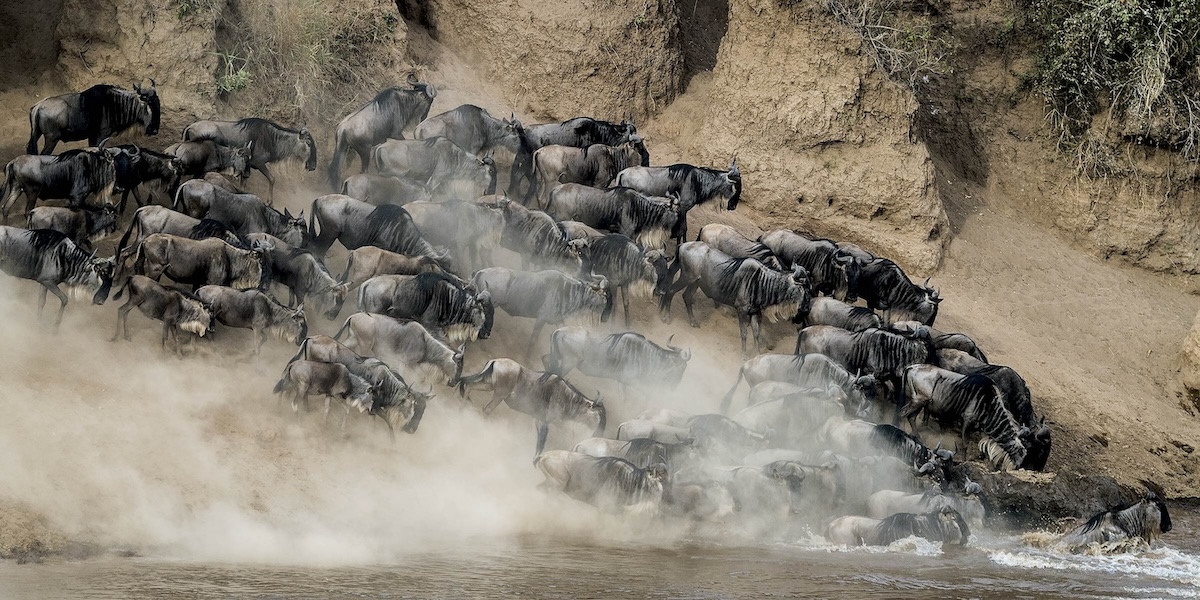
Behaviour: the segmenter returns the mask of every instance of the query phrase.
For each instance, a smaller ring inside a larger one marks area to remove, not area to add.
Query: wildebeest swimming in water
[[[44,307],[47,291],[54,293],[61,303],[55,322],[56,329],[61,322],[68,300],[68,296],[58,286],[65,285],[70,296],[79,299],[90,296],[94,304],[103,304],[107,299],[112,283],[114,267],[114,260],[96,258],[94,252],[90,254],[82,250],[65,235],[53,230],[28,230],[0,225],[0,270],[11,276],[36,281],[42,286],[39,296],[38,311],[39,318]]]
[[[624,459],[612,457],[599,458],[580,453],[554,449],[539,455],[534,463],[547,479],[538,487],[545,491],[561,491],[571,498],[590,504],[607,512],[627,511],[634,514],[653,515],[657,513],[664,498],[664,490],[670,479],[666,466],[660,463],[641,468]]]
[[[235,147],[239,146],[250,147],[252,151],[248,166],[262,173],[269,183],[269,197],[273,199],[274,179],[267,164],[287,160],[303,160],[306,171],[316,170],[317,154],[315,140],[306,128],[295,130],[262,118],[244,118],[237,121],[198,121],[185,128],[183,136],[185,141],[198,141],[211,140],[225,146]]]
[[[161,108],[155,82],[152,78],[147,89],[135,83],[133,92],[112,85],[102,84],[93,86],[82,92],[66,94],[42,99],[30,109],[31,134],[26,149],[27,154],[38,154],[37,141],[43,135],[46,142],[40,154],[50,155],[59,141],[88,140],[88,146],[96,146],[100,141],[121,133],[136,124],[144,125],[146,135],[157,135],[159,128]]]
[[[1172,525],[1166,503],[1158,493],[1147,490],[1142,499],[1131,505],[1122,505],[1110,510],[1101,512],[1095,515],[1086,522],[1053,542],[1052,546],[1074,552],[1082,551],[1097,543],[1105,550],[1122,542],[1135,542],[1141,545],[1150,545],[1159,535],[1171,531]]]
[[[970,533],[967,523],[959,513],[950,507],[944,507],[938,510],[924,514],[901,513],[879,520],[857,516],[843,516],[830,523],[825,532],[825,538],[831,543],[850,546],[866,545],[875,546],[885,546],[905,537],[914,536],[937,542],[946,542],[962,546],[967,544]]]

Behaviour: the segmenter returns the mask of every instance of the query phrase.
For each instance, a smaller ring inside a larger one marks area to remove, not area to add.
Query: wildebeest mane
[[[625,459],[641,468],[657,463],[663,463],[670,469],[672,465],[673,445],[664,444],[650,438],[636,438],[628,442],[625,453]]]
[[[263,153],[271,159],[286,158],[292,156],[292,152],[295,147],[294,136],[301,136],[303,132],[298,130],[287,127],[266,119],[255,117],[249,117],[238,120],[234,126],[246,135],[248,139],[254,140],[254,154]],[[317,161],[315,144],[311,144],[307,161],[313,164]]]
[[[426,254],[421,251],[427,249],[421,247],[423,241],[416,226],[408,212],[400,206],[391,204],[384,204],[375,208],[366,218],[366,226],[368,237],[374,244],[391,251],[403,254]]]
[[[886,545],[910,535],[914,535],[935,541],[950,541],[959,544],[960,540],[950,540],[946,538],[951,532],[947,530],[939,515],[940,511],[935,511],[923,514],[899,513],[883,519],[876,529],[880,538],[877,542],[882,545]],[[955,509],[954,515],[961,533],[961,539],[964,543],[969,536],[969,529],[965,521]]]
[[[929,461],[933,456],[933,452],[914,436],[890,424],[876,424],[869,437],[870,444],[879,448],[893,451],[895,454],[902,455],[902,459],[908,464],[918,463],[923,464]]]
[[[199,240],[210,238],[216,238],[227,242],[231,239],[235,239],[238,243],[233,245],[240,249],[250,249],[250,243],[222,221],[206,218],[200,220],[191,230],[188,235],[189,239]]]
[[[719,265],[719,274],[716,283],[723,296],[728,299],[736,298],[739,286],[747,297],[753,299],[754,305],[749,307],[752,311],[759,310],[787,301],[788,275],[770,270],[756,260],[744,257],[730,259]],[[744,265],[749,269],[743,276],[739,277]]]
[[[151,110],[151,123],[148,129],[154,132],[158,128],[160,113],[156,95],[153,102],[148,98],[131,91],[107,84],[97,84],[80,93],[80,107],[88,118],[89,136],[97,135],[106,125],[111,132],[119,132],[137,122],[140,103],[145,101]]]
[[[597,470],[601,475],[601,487],[609,491],[615,491],[624,499],[640,500],[642,489],[642,484],[645,478],[645,469],[639,468],[633,463],[625,459],[614,457],[602,457],[593,459]]]

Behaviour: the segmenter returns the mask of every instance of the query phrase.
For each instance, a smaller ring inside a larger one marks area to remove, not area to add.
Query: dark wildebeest
[[[1131,541],[1147,546],[1164,533],[1171,531],[1172,525],[1169,513],[1165,502],[1157,493],[1147,490],[1143,498],[1133,505],[1121,505],[1113,509],[1097,513],[1086,522],[1056,540],[1052,545],[1074,552],[1079,552],[1094,544],[1112,544]]]
[[[206,237],[216,237],[236,247],[246,247],[245,241],[232,230],[218,231],[214,228],[203,226],[201,220],[197,219],[163,206],[149,205],[136,210],[127,230],[118,243],[115,256],[118,263],[123,262],[127,255],[135,253],[137,248],[152,234],[163,233],[195,239],[202,239]],[[127,245],[132,236],[133,245]],[[132,235],[136,231],[136,236]]]
[[[547,479],[538,488],[544,491],[558,491],[574,499],[591,505],[605,512],[622,512],[642,516],[654,516],[658,514],[666,497],[665,487],[669,481],[669,474],[665,465],[657,463],[641,468],[626,460],[614,457],[598,458],[581,453],[562,450],[554,450],[539,455],[534,463]]]
[[[836,327],[850,331],[861,331],[871,328],[879,328],[883,326],[882,320],[875,312],[868,308],[851,305],[832,297],[825,296],[813,298],[809,310],[802,316],[801,327],[824,325]]]
[[[971,527],[982,528],[986,514],[985,505],[981,498],[982,488],[978,483],[969,482],[963,495],[945,493],[936,488],[925,492],[915,494],[903,491],[883,490],[876,492],[867,499],[867,516],[876,519],[883,519],[894,514],[905,513],[924,513],[948,507],[960,513]]]
[[[345,271],[339,278],[339,282],[346,285],[348,290],[353,290],[367,280],[378,275],[414,275],[427,272],[441,273],[449,276],[435,260],[427,256],[408,256],[381,249],[374,246],[363,246],[350,251]]]
[[[490,295],[487,291],[480,292],[463,285],[459,281],[441,273],[421,273],[417,275],[381,275],[369,279],[359,288],[358,307],[360,311],[386,315],[396,318],[416,319],[429,328],[440,332],[454,344],[477,339],[487,339],[490,335],[494,319],[494,309]]]
[[[91,297],[94,304],[103,304],[107,299],[112,283],[114,264],[113,259],[101,259],[80,249],[65,234],[51,230],[28,230],[0,225],[0,270],[11,276],[36,281],[42,286],[39,296],[38,313],[40,318],[45,303],[47,291],[51,292],[59,299],[61,304],[55,322],[56,329],[61,322],[69,297],[59,288],[60,284],[67,286],[67,293],[77,299]]]
[[[523,181],[532,181],[533,167],[532,156],[539,148],[550,145],[558,145],[585,148],[595,144],[616,146],[626,142],[637,133],[634,124],[626,120],[618,124],[585,117],[577,117],[560,123],[537,124],[525,126],[519,130],[521,146],[514,159],[510,175],[510,186],[508,192],[512,197],[525,198],[526,194],[519,189]],[[650,157],[643,143],[638,148],[641,158],[641,166],[649,166]]]
[[[556,186],[550,193],[550,198],[545,211],[555,219],[578,221],[595,228],[625,235],[644,247],[651,249],[663,249],[668,239],[678,239],[678,224],[684,217],[676,199],[650,198],[633,189],[616,187],[605,189],[599,189],[573,183]]]
[[[573,451],[600,458],[605,457],[614,457],[626,460],[641,468],[657,463],[666,465],[669,472],[674,472],[696,455],[693,446],[688,444],[666,444],[645,438],[629,440],[618,440],[592,436],[574,445]]]
[[[329,167],[329,185],[335,190],[341,181],[341,167],[347,153],[353,150],[360,159],[362,172],[366,171],[372,148],[390,138],[404,140],[404,131],[414,128],[427,117],[433,100],[436,96],[436,89],[430,84],[420,82],[411,73],[408,78],[409,89],[397,87],[384,89],[372,100],[340,121],[335,131],[335,148]]]
[[[266,262],[265,268],[270,274],[272,282],[285,286],[289,291],[289,306],[296,306],[312,300],[310,306],[330,320],[337,318],[349,291],[349,286],[334,278],[323,263],[308,251],[301,248],[296,248],[268,234],[252,232],[246,239],[255,247],[263,251]]]
[[[522,317],[536,319],[525,356],[529,357],[544,325],[558,325],[569,319],[578,319],[593,325],[607,321],[611,315],[613,302],[612,295],[604,282],[585,282],[554,270],[532,272],[516,271],[506,268],[495,267],[478,270],[472,277],[472,285],[481,293],[490,293],[492,303],[512,317]]]
[[[823,354],[851,371],[874,375],[881,383],[893,385],[893,400],[897,408],[895,422],[899,423],[899,407],[902,402],[902,385],[903,369],[911,365],[936,363],[937,356],[931,342],[928,328],[922,327],[911,333],[904,333],[875,328],[852,332],[839,328],[824,325],[808,327],[800,331],[798,342],[798,354]]]
[[[438,253],[421,235],[411,217],[404,208],[394,205],[374,206],[343,195],[333,194],[316,198],[311,205],[309,233],[311,237],[310,248],[319,258],[323,257],[335,240],[340,242],[348,251],[367,246],[375,246],[388,251],[411,256],[425,256],[433,259],[444,269],[449,269],[450,258],[447,252]]]
[[[99,195],[103,204],[111,204],[115,182],[114,155],[118,152],[105,150],[103,141],[101,147],[67,151],[57,156],[23,155],[13,159],[5,167],[5,184],[0,190],[0,202],[3,206],[3,220],[7,222],[9,210],[19,194],[26,196],[25,215],[33,209],[38,199],[68,199],[68,206],[75,208],[84,206],[91,195]]]
[[[326,396],[324,416],[327,421],[332,398],[336,395],[347,404],[347,412],[350,407],[357,407],[361,413],[371,410],[374,404],[375,389],[368,381],[354,374],[344,364],[320,362],[307,360],[300,360],[287,363],[280,379],[273,389],[273,393],[280,395],[290,392],[293,411],[297,411],[302,400],[307,407],[307,396],[315,394]]]
[[[129,194],[133,194],[138,207],[146,205],[138,189],[144,184],[159,182],[161,191],[166,198],[170,197],[169,191],[175,187],[182,173],[182,164],[174,155],[157,152],[130,144],[117,146],[121,152],[114,157],[115,183],[115,190],[120,191],[122,195],[117,214],[124,214]]]
[[[751,387],[766,381],[779,381],[806,388],[827,389],[832,386],[837,388],[845,398],[845,404],[857,411],[874,399],[877,392],[877,380],[871,375],[857,376],[829,358],[819,354],[804,355],[762,354],[744,362],[733,385],[722,400],[721,411],[727,412],[738,386],[744,378]]]
[[[607,234],[581,222],[569,220],[558,222],[568,241],[580,239],[589,239],[602,237]]]
[[[430,394],[416,391],[396,372],[377,358],[364,357],[329,336],[318,335],[307,338],[301,342],[300,347],[289,363],[303,359],[312,361],[343,364],[354,374],[371,383],[375,387],[374,403],[370,412],[374,416],[379,416],[389,428],[389,434],[394,440],[394,431],[399,425],[405,433],[415,433],[426,409]]]
[[[288,128],[268,120],[259,118],[244,118],[237,121],[198,121],[185,128],[183,135],[185,141],[196,141],[211,140],[226,146],[245,146],[253,150],[248,165],[263,174],[269,185],[269,198],[273,198],[274,181],[267,164],[282,161],[303,160],[305,170],[314,171],[317,165],[317,153],[315,141],[306,128],[298,130]]]
[[[780,270],[786,270],[778,256],[775,256],[772,250],[761,242],[749,239],[730,226],[717,223],[711,223],[703,226],[696,240],[702,242],[734,258],[752,258],[773,269]],[[793,265],[789,264],[786,269],[791,269]]]
[[[934,346],[938,351],[947,350],[957,350],[969,355],[980,363],[988,363],[986,355],[974,340],[964,333],[948,333],[940,331],[933,327],[925,325],[918,321],[896,321],[887,326],[894,330],[904,332],[911,332],[921,327],[928,327]]]
[[[903,371],[903,390],[904,402],[900,415],[908,420],[912,431],[916,432],[916,418],[923,410],[945,428],[961,423],[961,438],[966,444],[970,432],[976,429],[1001,446],[1008,459],[1005,464],[1019,469],[1025,461],[1027,449],[1021,439],[1028,435],[1028,429],[1019,424],[1005,405],[1001,392],[991,380],[980,374],[963,375],[928,364],[907,366]]]
[[[346,335],[345,346],[366,356],[375,356],[392,364],[404,365],[414,370],[419,370],[425,379],[436,379],[440,373],[447,385],[452,385],[461,374],[465,344],[460,344],[457,350],[435,337],[418,321],[402,321],[382,315],[361,312],[350,316],[333,338],[340,341]]]
[[[787,230],[775,230],[763,235],[759,239],[760,243],[771,250],[778,259],[783,267],[789,269],[798,264],[808,270],[813,281],[814,291],[844,301],[853,303],[857,299],[856,292],[860,267],[851,255],[841,251],[833,241],[824,239],[810,239]]]
[[[581,260],[578,254],[578,249],[570,245],[565,232],[559,222],[549,215],[541,211],[529,209],[522,205],[507,198],[501,198],[497,203],[505,217],[506,225],[501,240],[502,246],[520,255],[523,266],[531,265],[544,268],[555,268],[571,273],[578,273],[581,268]]]
[[[499,244],[505,228],[506,222],[502,211],[491,204],[452,200],[441,203],[413,202],[404,206],[423,237],[432,244],[454,250],[452,256],[462,259],[461,268],[465,271],[468,267],[481,268],[493,265],[493,251]]]
[[[640,418],[622,422],[618,425],[616,436],[618,440],[627,441],[638,439],[649,439],[666,444],[673,444],[696,445],[699,440],[686,425],[677,425],[646,419]]]
[[[892,456],[902,461],[907,465],[925,465],[932,462],[936,465],[936,470],[942,471],[953,458],[953,453],[942,449],[939,445],[931,450],[916,437],[891,424],[878,424],[860,420],[846,420],[839,415],[829,418],[817,431],[816,440],[824,447],[840,454],[857,457],[870,456]]]
[[[1016,371],[1006,366],[989,364],[979,360],[963,351],[952,349],[939,349],[937,353],[939,366],[962,375],[978,374],[985,376],[995,384],[1001,392],[1005,405],[1021,425],[1032,428],[1036,426],[1035,417],[1029,390],[1025,381]],[[938,338],[934,338],[936,347]]]
[[[113,297],[118,301],[125,290],[129,290],[129,300],[118,309],[116,329],[110,341],[116,341],[120,335],[126,340],[130,339],[128,328],[128,313],[136,306],[146,317],[162,321],[162,334],[159,347],[165,347],[168,338],[172,338],[177,352],[182,355],[182,347],[177,332],[184,331],[202,337],[213,330],[213,318],[211,309],[202,299],[176,288],[163,286],[151,279],[140,275],[134,275],[127,280]]]
[[[746,356],[747,325],[752,329],[756,355],[760,347],[760,318],[765,315],[771,322],[781,319],[793,320],[808,309],[811,298],[807,272],[798,265],[792,273],[779,273],[752,259],[735,259],[701,242],[688,242],[678,247],[675,261],[670,270],[681,274],[672,287],[663,297],[661,307],[664,322],[669,322],[671,303],[675,293],[684,289],[683,297],[691,326],[700,327],[694,315],[693,302],[696,290],[700,289],[715,302],[733,307],[737,311],[743,356]]]
[[[635,332],[607,334],[593,333],[582,327],[562,327],[552,333],[549,354],[543,357],[543,364],[547,372],[565,376],[576,369],[589,376],[613,379],[627,386],[639,386],[646,385],[673,388],[680,382],[691,356],[691,350],[671,346],[669,338],[665,349]]]
[[[865,300],[871,309],[882,311],[885,323],[895,323],[901,321],[915,321],[931,326],[935,321],[941,299],[937,291],[928,286],[928,277],[925,284],[920,286],[912,282],[898,265],[888,259],[878,258],[870,262],[859,264],[857,285],[853,291],[859,297]]]
[[[135,260],[135,273],[145,275],[156,281],[164,274],[177,283],[192,285],[197,288],[204,285],[220,285],[243,289],[259,289],[263,282],[264,276],[261,252],[257,250],[245,250],[237,248],[219,239],[213,238],[194,240],[168,234],[155,233],[147,237],[138,248]]]
[[[734,159],[727,171],[698,167],[686,164],[678,164],[661,167],[633,167],[623,170],[611,184],[615,187],[629,187],[651,197],[677,196],[679,200],[679,219],[681,223],[674,236],[680,240],[687,238],[686,216],[694,206],[714,201],[721,209],[735,210],[741,198],[742,186],[741,174]]]
[[[479,157],[460,148],[446,138],[437,137],[424,140],[389,140],[372,149],[372,164],[379,174],[408,178],[427,185],[436,199],[475,198],[487,194],[494,194],[496,187],[496,171],[494,161],[490,154]]]
[[[250,162],[253,150],[251,146],[226,146],[210,140],[181,142],[170,146],[164,151],[178,161],[181,177],[204,178],[211,172],[227,173],[243,181],[249,176]]]
[[[390,204],[403,205],[419,201],[430,202],[434,200],[429,187],[423,183],[409,179],[369,173],[361,173],[349,177],[343,182],[340,193],[373,205]]]
[[[188,182],[185,187],[194,184],[205,189],[210,195],[208,199],[208,208],[203,214],[203,218],[215,220],[225,224],[243,236],[253,233],[267,233],[295,247],[302,247],[306,245],[308,236],[308,227],[305,221],[303,211],[294,217],[287,208],[281,212],[266,204],[255,196],[230,194],[203,181]],[[189,209],[195,206],[188,204]]]
[[[27,228],[31,230],[38,229],[48,229],[58,231],[65,234],[82,248],[91,249],[93,243],[115,232],[117,225],[117,211],[110,204],[99,208],[86,207],[78,208],[52,207],[44,206],[35,208],[27,214]]]
[[[234,193],[223,187],[204,180],[190,180],[182,184],[177,188],[173,202],[172,208],[197,219],[206,215],[215,203],[220,204],[235,204],[237,201],[263,203],[257,195],[246,193]]]
[[[557,185],[565,183],[576,183],[597,188],[607,188],[620,172],[626,168],[640,164],[640,154],[638,148],[643,145],[641,138],[635,135],[619,146],[596,144],[583,148],[555,145],[541,147],[533,154],[534,178],[525,204],[529,205],[531,199],[536,198],[539,205],[545,206],[550,192]]]
[[[135,83],[133,92],[115,86],[102,84],[93,86],[82,92],[66,94],[43,99],[31,108],[29,118],[32,131],[25,151],[29,154],[38,154],[37,144],[39,137],[45,136],[45,144],[40,154],[50,155],[59,141],[88,140],[88,146],[95,146],[103,140],[122,133],[136,124],[144,125],[146,135],[156,135],[159,129],[161,109],[154,81],[152,78],[150,87],[144,88]]]
[[[542,453],[550,424],[562,421],[576,421],[592,428],[594,437],[602,436],[606,426],[606,410],[600,398],[590,399],[561,377],[531,370],[510,359],[501,358],[490,360],[479,373],[463,376],[455,382],[464,398],[468,389],[476,389],[493,391],[492,399],[483,408],[483,414],[490,414],[502,401],[514,410],[532,416],[537,422],[537,440],[535,456]]]
[[[515,117],[508,119],[497,119],[484,109],[474,105],[464,104],[456,108],[424,120],[416,127],[413,137],[419,140],[444,137],[460,148],[471,154],[478,155],[485,151],[501,148],[507,149],[515,154],[520,150],[520,136],[521,124]]]
[[[302,306],[294,309],[286,307],[267,294],[257,290],[238,290],[222,286],[209,285],[199,288],[195,295],[209,306],[213,317],[220,323],[228,327],[252,329],[255,339],[255,354],[259,354],[269,334],[273,334],[281,340],[298,345],[307,335],[308,328]]]
[[[669,285],[668,266],[665,253],[660,250],[644,251],[628,237],[620,234],[608,234],[600,237],[569,242],[578,247],[583,264],[580,273],[585,277],[592,275],[604,276],[611,290],[620,290],[626,326],[630,327],[629,293],[639,298],[648,298],[652,295],[662,296]]]
[[[900,539],[914,536],[937,542],[946,542],[962,546],[967,544],[970,533],[968,524],[956,510],[947,506],[925,514],[899,513],[881,520],[858,516],[843,516],[831,522],[825,531],[825,537],[831,543],[849,546],[886,546]]]

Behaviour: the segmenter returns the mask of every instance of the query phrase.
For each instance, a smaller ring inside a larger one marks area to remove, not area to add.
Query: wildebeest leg
[[[546,440],[548,436],[548,428],[549,424],[545,421],[539,421],[536,423],[537,431],[537,442],[535,454],[535,457],[541,454],[544,448]]]
[[[754,342],[755,354],[756,356],[761,353],[760,340],[761,316],[757,314],[753,314],[749,316]]]
[[[366,173],[368,169],[369,161],[370,149],[357,149],[356,151],[359,156],[361,164],[361,173]]]
[[[256,167],[256,170],[259,170],[268,181],[268,197],[266,202],[267,206],[272,206],[273,202],[273,192],[275,183],[275,179],[270,172],[267,165],[264,164],[260,167]]]
[[[60,139],[48,133],[45,136],[45,145],[41,153],[43,155],[49,155],[53,154],[53,151]]]
[[[261,354],[261,349],[267,339],[267,335],[265,330],[260,328],[254,328],[254,334],[256,342],[256,346],[254,354],[257,356]]]
[[[125,304],[118,308],[118,312],[116,324],[116,328],[110,342],[115,342],[122,333],[123,328],[125,340],[129,340],[129,335],[127,329],[127,319],[128,313],[132,308],[132,294],[130,298]]]
[[[323,427],[327,425],[327,420],[331,405],[332,397],[331,395],[325,395],[324,413],[322,423]]]
[[[494,392],[493,398],[488,404],[483,407],[482,412],[485,416],[489,415],[507,396],[501,396],[498,392]]]
[[[738,321],[742,355],[743,359],[747,358],[747,316],[740,311],[738,312]]]
[[[683,293],[682,297],[684,301],[689,320],[690,326],[698,329],[699,325],[694,315],[694,299],[696,292],[699,288],[699,283],[689,285]],[[745,349],[744,345],[745,339],[745,334],[743,330],[743,354],[745,354]]]
[[[55,320],[55,329],[57,330],[60,324],[68,302],[68,297],[58,288],[57,283],[41,281],[43,289],[39,298],[39,311],[38,315],[40,320],[42,311],[46,298],[46,290],[52,293],[60,300],[60,307]]]
[[[533,347],[540,336],[540,334],[545,324],[543,321],[539,320],[535,322],[535,323],[527,349],[524,358],[524,362],[528,363],[529,356],[531,355]]]
[[[620,289],[625,319],[625,323],[626,327],[630,327],[631,325],[630,313],[628,295],[628,285],[621,285]]]

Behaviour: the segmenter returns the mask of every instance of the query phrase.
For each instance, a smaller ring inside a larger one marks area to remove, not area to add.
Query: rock
[[[985,471],[977,463],[968,463],[963,466],[971,479],[981,484],[989,504],[991,525],[998,528],[1021,529],[1052,527],[1055,522],[1068,517],[1086,518],[1137,497],[1135,492],[1118,484],[1115,479],[1105,476],[1062,473],[1045,473],[1028,471],[994,472]]]

